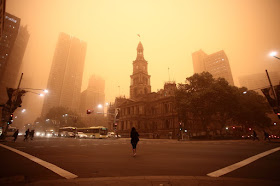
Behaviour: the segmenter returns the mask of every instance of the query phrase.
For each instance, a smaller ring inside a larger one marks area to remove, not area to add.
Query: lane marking
[[[78,176],[67,171],[53,164],[47,162],[36,157],[21,151],[10,147],[2,144],[0,144],[0,146],[1,146],[16,153],[25,157],[39,164],[44,167],[67,179],[71,179],[79,177]]]
[[[277,151],[280,150],[280,147],[278,147],[273,149],[272,149],[256,155],[239,162],[229,166],[223,168],[216,171],[212,172],[208,174],[207,175],[207,176],[214,177],[219,177],[223,175],[233,171],[237,169],[247,165],[261,158]]]

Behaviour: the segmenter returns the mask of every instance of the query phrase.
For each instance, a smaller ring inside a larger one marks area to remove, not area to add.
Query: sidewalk
[[[203,176],[142,176],[120,177],[111,177],[89,178],[82,178],[70,179],[48,180],[40,181],[32,183],[25,183],[24,177],[18,176],[19,177],[4,180],[0,180],[1,185],[16,185],[39,186],[47,186],[51,185],[53,186],[57,185],[62,186],[90,186],[88,185],[97,186],[112,186],[110,185],[117,186],[265,186],[280,186],[280,181],[263,180],[253,179],[229,178],[214,178]]]
[[[29,184],[27,185],[36,186],[48,185],[71,186],[83,185],[104,186],[110,185],[119,186],[265,186],[279,186],[280,182],[269,181],[265,180],[246,179],[234,178],[217,178],[194,176],[136,176],[132,177],[113,177],[91,178],[80,178],[69,180],[63,180],[41,181]]]

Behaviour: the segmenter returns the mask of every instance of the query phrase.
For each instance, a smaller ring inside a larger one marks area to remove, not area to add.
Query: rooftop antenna
[[[170,83],[170,77],[169,68],[168,66],[168,71],[169,81]]]
[[[120,95],[120,86],[118,86],[119,92],[119,97]]]

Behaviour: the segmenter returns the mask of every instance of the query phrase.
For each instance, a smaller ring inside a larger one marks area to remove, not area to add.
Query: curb
[[[186,186],[184,185],[193,186],[202,186],[207,185],[212,186],[225,186],[223,185],[231,186],[242,185],[251,186],[249,185],[256,186],[264,186],[262,185],[271,186],[276,186],[280,185],[280,181],[262,180],[255,179],[225,178],[214,178],[202,176],[132,176],[130,177],[110,177],[88,178],[79,178],[68,180],[64,179],[56,180],[40,181],[28,184],[33,186],[50,185],[58,185],[62,186],[65,185],[69,186],[76,185],[74,186],[81,185],[86,185],[103,186],[107,185],[122,186],[164,186]]]

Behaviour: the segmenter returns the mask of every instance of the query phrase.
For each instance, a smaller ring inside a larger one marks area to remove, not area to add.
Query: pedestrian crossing
[[[42,145],[42,143],[41,143],[43,140],[39,142],[35,140],[34,141],[27,143],[26,142],[22,143],[12,143],[14,147],[15,148],[19,149],[32,148],[38,149],[47,148],[58,148],[65,147],[74,148],[96,146],[94,147],[103,146],[107,146],[126,145],[130,145],[130,140],[114,141],[105,141],[107,140],[101,141],[86,141],[78,143],[68,144],[68,142],[66,141],[61,142],[54,145],[52,144],[48,144]],[[199,141],[187,141],[165,140],[167,141],[161,140],[143,140],[138,142],[141,145],[192,145],[198,144],[217,145],[248,145],[248,143],[253,143],[250,141]]]

